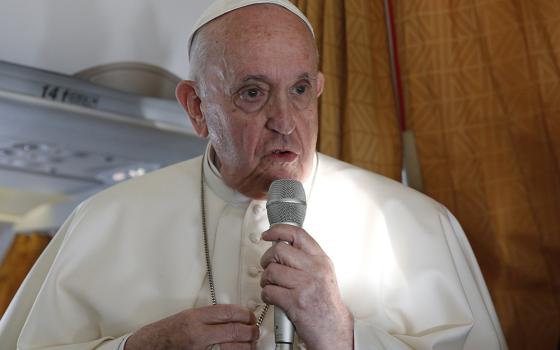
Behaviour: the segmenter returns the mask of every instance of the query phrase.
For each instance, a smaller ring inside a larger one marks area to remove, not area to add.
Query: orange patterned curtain
[[[50,241],[51,236],[45,234],[35,233],[30,235],[26,234],[17,234],[14,239],[11,246],[0,267],[0,319],[20,285],[35,262]]]
[[[308,17],[312,23],[315,31],[321,57],[320,68],[326,78],[326,87],[320,102],[320,124],[318,148],[321,152],[395,179],[400,179],[401,165],[400,135],[396,117],[391,82],[389,57],[387,53],[387,38],[382,1],[360,0],[292,0]]]
[[[555,349],[560,336],[560,26],[560,2],[555,0],[452,0],[442,1],[404,0],[394,2],[400,61],[402,69],[407,123],[415,133],[425,192],[448,206],[463,225],[476,254],[488,284],[511,349]]]

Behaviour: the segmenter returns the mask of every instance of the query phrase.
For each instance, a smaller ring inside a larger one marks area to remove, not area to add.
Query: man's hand
[[[146,326],[142,328],[129,337],[124,350],[148,349],[152,350],[175,349],[195,350],[199,349],[210,350],[213,344],[220,344],[221,350],[251,350],[254,346],[254,342],[259,338],[259,332],[254,314],[249,310],[236,305],[216,305],[186,310]]]
[[[261,260],[261,264],[264,270],[261,280],[263,301],[278,306],[283,309],[294,325],[300,338],[304,341],[308,349],[322,350],[333,349],[340,350],[353,348],[353,317],[341,299],[333,266],[330,259],[323,251],[317,242],[303,229],[289,225],[280,224],[273,226],[263,234],[263,239],[267,241],[284,241],[292,244],[276,244],[265,252]]]

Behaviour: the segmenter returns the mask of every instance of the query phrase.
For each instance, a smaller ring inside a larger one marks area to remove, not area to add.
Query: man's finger
[[[287,266],[275,263],[270,263],[267,267],[262,274],[260,283],[261,287],[271,284],[280,286],[288,289],[292,289],[307,283],[304,272]]]
[[[220,344],[220,350],[249,350],[256,349],[256,345],[253,341],[252,343],[230,343]]]
[[[292,225],[282,224],[273,225],[273,226],[262,234],[262,239],[266,241],[283,241],[288,242],[293,246],[309,254],[316,255],[325,254],[314,238],[301,228]]]
[[[276,244],[268,249],[261,257],[261,266],[265,269],[272,263],[276,263],[288,266],[296,269],[303,270],[311,266],[312,260],[311,262],[312,256],[292,246],[283,244]]]
[[[226,323],[224,324],[204,325],[205,330],[202,334],[206,334],[206,339],[204,339],[204,343],[210,345],[214,344],[233,343],[250,343],[257,340],[259,337],[259,329],[254,325],[250,325],[238,323]]]
[[[290,316],[289,309],[289,303],[291,299],[290,290],[276,285],[269,284],[262,288],[261,293],[261,298],[265,303],[277,306],[281,308]]]
[[[216,324],[231,323],[235,322],[250,325],[254,325],[256,322],[256,316],[249,310],[240,306],[232,304],[219,304],[217,305],[211,305],[197,309],[197,314],[196,316],[201,323],[208,324]]]

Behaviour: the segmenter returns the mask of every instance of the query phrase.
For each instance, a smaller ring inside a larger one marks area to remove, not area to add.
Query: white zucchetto
[[[293,4],[288,0],[216,0],[202,13],[192,28],[188,38],[188,48],[189,56],[193,38],[196,32],[207,23],[225,14],[237,9],[248,6],[258,4],[271,4],[280,6],[299,17],[305,24],[308,28],[314,37],[314,32],[311,24],[305,15]]]

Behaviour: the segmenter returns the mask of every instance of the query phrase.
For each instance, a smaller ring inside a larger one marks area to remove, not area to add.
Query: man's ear
[[[317,75],[317,97],[321,96],[321,93],[322,95],[324,89],[325,79],[323,73],[319,71]]]
[[[317,75],[317,97],[321,96],[322,92],[323,94],[323,90],[325,87],[325,77],[322,72],[318,72]]]
[[[201,100],[198,93],[196,82],[187,80],[184,80],[179,82],[176,88],[176,97],[179,102],[187,113],[194,128],[198,135],[204,138],[208,137],[208,130],[205,118],[201,109]]]

